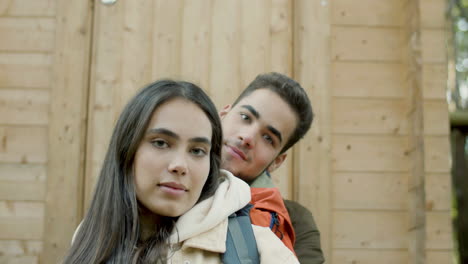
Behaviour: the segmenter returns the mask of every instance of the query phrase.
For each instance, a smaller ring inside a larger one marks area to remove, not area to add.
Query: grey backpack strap
[[[260,263],[258,251],[255,238],[252,227],[249,213],[252,205],[247,205],[247,206],[230,216],[228,220],[228,229],[226,243],[226,251],[223,255],[222,260],[223,264],[256,264]]]

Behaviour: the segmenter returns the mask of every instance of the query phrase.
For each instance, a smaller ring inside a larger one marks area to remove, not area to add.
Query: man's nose
[[[255,135],[252,129],[249,129],[244,131],[238,137],[241,142],[241,145],[249,149],[253,148],[255,145],[255,139],[254,141]]]

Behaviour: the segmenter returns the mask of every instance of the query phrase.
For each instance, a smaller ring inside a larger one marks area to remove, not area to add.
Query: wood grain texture
[[[0,51],[27,52],[52,52],[54,47],[55,20],[52,18],[20,18],[0,17],[0,36],[2,36],[2,40],[0,43]]]
[[[0,52],[0,89],[24,88],[31,89],[47,89],[51,86],[52,68],[52,57],[50,54],[36,53],[18,53]]]
[[[293,76],[305,89],[315,110],[315,120],[309,132],[294,148],[293,156],[294,160],[293,181],[294,185],[294,199],[311,210],[320,229],[321,234],[324,238],[321,245],[326,259],[333,264],[332,253],[332,233],[333,223],[331,195],[333,188],[331,178],[331,161],[330,153],[332,141],[331,134],[331,125],[329,121],[331,117],[330,70],[331,60],[330,39],[331,35],[330,14],[330,5],[323,4],[319,1],[294,1],[294,53]]]
[[[409,140],[404,136],[398,137],[392,136],[356,135],[335,135],[333,138],[333,144],[331,153],[333,170],[338,171],[395,172],[407,172],[411,163],[408,157],[409,154],[407,145]]]
[[[87,109],[89,63],[90,54],[91,20],[92,16],[91,3],[87,1],[71,2],[57,0],[56,33],[54,56],[53,84],[50,93],[50,109],[48,135],[48,143],[49,149],[48,156],[49,160],[48,167],[47,192],[45,203],[46,211],[43,230],[46,235],[43,240],[44,246],[44,253],[41,257],[41,263],[56,263],[69,247],[69,243],[74,230],[80,221],[82,214],[84,162]]]
[[[407,107],[405,100],[401,99],[393,100],[371,99],[359,99],[337,98],[333,100],[332,115],[332,121],[333,133],[340,134],[376,134],[399,135],[404,135],[408,133],[408,127],[406,117]]]
[[[39,126],[0,126],[0,137],[1,141],[0,146],[0,162],[26,164],[45,164],[48,160],[48,151],[49,145],[47,144],[48,138],[47,127]],[[30,136],[34,134],[34,138]]]
[[[401,12],[402,0],[385,0],[381,1],[367,0],[360,1],[358,5],[354,0],[337,0],[335,1],[331,1],[332,23],[335,25],[341,25],[356,26],[354,25],[377,27],[377,26],[394,27],[398,27],[402,25],[402,14]],[[368,11],[372,9],[372,13]]]
[[[354,210],[406,210],[408,197],[407,193],[408,173],[378,173],[360,172],[358,173],[335,173],[333,176],[334,181],[333,200],[335,209]]]
[[[422,1],[419,1],[419,5],[421,14],[421,28],[444,29],[446,22],[444,14],[446,13],[442,12],[447,9],[447,1],[441,0],[426,0]]]
[[[28,17],[54,17],[56,10],[56,0],[36,0],[32,1],[28,0],[4,0],[0,2],[0,16]]]
[[[352,27],[334,26],[332,31],[331,40],[331,54],[333,61],[345,61],[398,62],[400,61],[401,48],[401,32],[399,28],[385,28],[363,27]]]
[[[383,264],[408,263],[408,254],[405,250],[381,249],[336,249],[333,254],[335,263],[350,264],[372,264],[376,263]]]
[[[363,211],[335,211],[333,220],[334,222],[333,244],[335,249],[365,249],[369,248],[384,249],[407,249],[407,235],[408,225],[407,220],[408,214],[405,212],[385,212]]]
[[[48,124],[49,91],[45,90],[36,90],[0,89],[0,125],[36,125],[43,126]]]
[[[405,98],[406,90],[402,83],[404,78],[401,73],[401,63],[394,63],[362,62],[353,62],[333,62],[331,66],[331,87],[333,96],[338,97],[378,98]]]

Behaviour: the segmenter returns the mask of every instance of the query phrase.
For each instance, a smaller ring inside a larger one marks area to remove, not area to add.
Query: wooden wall
[[[51,76],[53,60],[55,23],[55,0],[47,0],[28,1],[22,0],[12,0],[10,1],[0,1],[0,157],[0,263],[37,263],[42,249],[42,244],[45,212],[46,180],[47,171],[48,131],[49,118],[48,109],[50,100]]]
[[[331,257],[333,263],[451,263],[452,243],[450,217],[450,207],[449,126],[445,96],[446,64],[444,40],[444,15],[445,1],[360,1],[359,5],[350,0],[332,1],[331,78],[332,100],[332,188],[333,198]]]
[[[450,176],[447,104],[445,100],[446,60],[444,42],[444,0],[306,0],[126,1],[118,0],[114,5],[105,5],[98,1],[36,0],[0,1],[0,194],[0,263],[55,263],[63,254],[91,196],[115,120],[124,104],[142,85],[159,78],[185,79],[200,84],[220,107],[232,102],[236,96],[259,72],[278,71],[294,77],[304,86],[311,98],[316,116],[311,132],[289,154],[288,162],[273,176],[285,197],[297,200],[312,210],[322,234],[322,244],[328,263],[450,263],[453,248],[450,220]]]

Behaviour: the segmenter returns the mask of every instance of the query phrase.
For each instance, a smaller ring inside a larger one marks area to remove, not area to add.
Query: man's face
[[[296,126],[298,121],[295,114],[288,104],[274,92],[268,89],[259,89],[246,96],[233,107],[229,105],[224,108],[220,113],[222,121],[223,131],[222,168],[228,170],[238,177],[248,182],[253,180],[267,168],[271,172],[280,166],[286,157],[285,153],[279,155],[281,150],[293,132]]]

